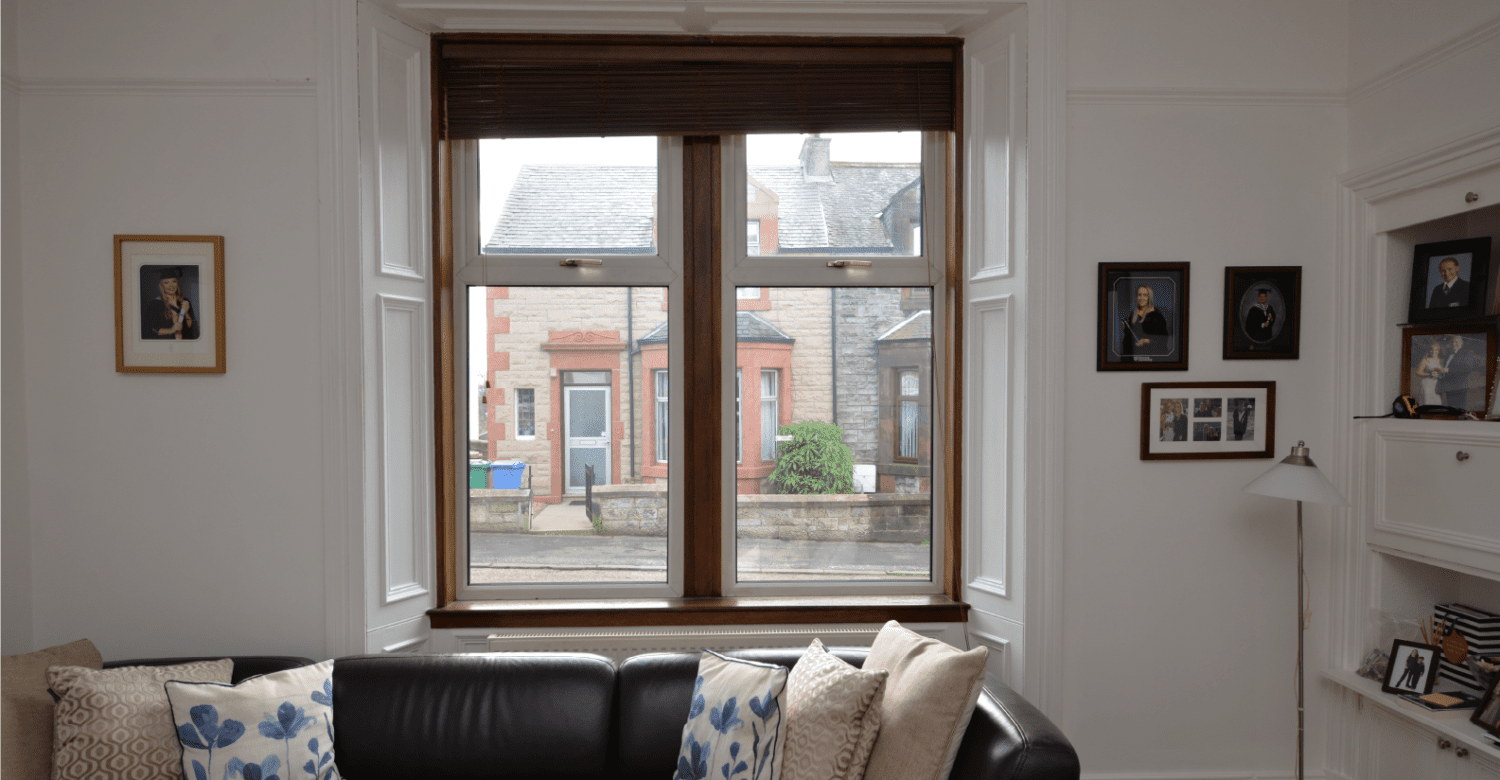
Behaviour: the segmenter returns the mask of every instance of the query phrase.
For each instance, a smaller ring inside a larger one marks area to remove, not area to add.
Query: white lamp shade
[[[1348,506],[1347,502],[1337,490],[1315,466],[1290,464],[1282,461],[1246,486],[1243,490],[1248,493],[1335,506]]]

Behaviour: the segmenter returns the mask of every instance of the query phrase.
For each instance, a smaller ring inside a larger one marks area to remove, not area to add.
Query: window
[[[901,594],[951,595],[957,578],[933,565],[944,560],[950,497],[925,474],[900,495],[880,480],[853,481],[854,471],[923,451],[940,452],[947,429],[929,429],[931,398],[906,395],[906,379],[886,379],[894,368],[882,357],[882,335],[905,320],[903,288],[948,284],[946,247],[944,210],[954,207],[946,175],[953,154],[953,99],[914,98],[955,67],[957,43],[925,44],[945,53],[886,69],[886,51],[859,66],[814,67],[842,97],[835,115],[781,124],[827,126],[829,132],[769,135],[754,132],[775,113],[834,102],[764,100],[736,126],[651,126],[661,136],[614,137],[639,122],[609,106],[707,112],[633,87],[633,79],[651,80],[650,67],[598,68],[596,56],[577,79],[616,78],[603,110],[540,113],[552,98],[513,94],[502,117],[490,113],[496,82],[455,35],[435,38],[447,103],[443,121],[451,191],[452,285],[470,291],[454,301],[484,311],[485,375],[502,387],[528,386],[529,442],[489,438],[490,460],[520,462],[530,473],[532,515],[507,530],[473,532],[476,492],[451,526],[459,556],[454,596],[472,601],[574,597]],[[623,538],[645,552],[615,569],[542,558],[546,578],[514,574],[540,561],[495,553],[501,534],[535,535],[557,506],[582,517],[567,554]],[[803,430],[829,428],[836,497],[778,482],[783,448],[799,443]],[[859,543],[885,540],[895,530],[909,566],[896,575],[843,559],[831,541],[860,521]],[[899,346],[924,351],[925,363],[905,363],[921,391],[949,343],[927,314],[927,331]],[[771,60],[750,69],[783,90],[807,74]],[[526,79],[574,78],[565,59],[544,59]],[[788,571],[780,544],[812,544],[799,571]],[[859,107],[861,101],[918,108],[899,117]],[[891,408],[900,420],[888,455],[882,428]],[[919,70],[914,88],[880,80]],[[512,182],[502,190],[484,184],[492,168]],[[520,438],[523,397],[513,390],[516,438]],[[837,506],[846,508],[817,529],[808,523]],[[650,155],[605,149],[625,139]],[[704,241],[742,219],[746,230],[724,230],[717,247]],[[706,78],[696,64],[683,80]],[[587,113],[591,125],[567,133]]]
[[[779,431],[780,425],[778,398],[779,384],[777,370],[761,370],[761,394],[760,398],[761,418],[761,460],[775,460],[776,444],[776,436]]]
[[[900,460],[916,461],[917,451],[919,392],[919,373],[915,370],[903,370],[898,372],[899,434],[899,443],[896,458]]]
[[[669,392],[668,371],[658,369],[655,373],[656,402],[655,449],[657,462],[666,463],[669,450],[668,440],[669,400]]]
[[[535,439],[535,392],[533,388],[517,388],[514,392],[516,423],[516,438],[521,439]]]

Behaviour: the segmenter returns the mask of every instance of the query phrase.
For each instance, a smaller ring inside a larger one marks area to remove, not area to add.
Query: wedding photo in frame
[[[1252,381],[1248,382],[1198,382],[1142,383],[1140,460],[1210,460],[1272,458],[1274,453],[1275,413],[1275,381]]]
[[[1470,721],[1492,734],[1500,735],[1500,677],[1490,686],[1471,715]]]
[[[1142,371],[1187,370],[1188,362],[1189,263],[1099,263],[1098,292],[1097,371]]]
[[[1300,343],[1300,300],[1301,266],[1283,266],[1279,267],[1228,267],[1225,271],[1223,359],[1230,360],[1298,359]]]
[[[1412,279],[1408,315],[1408,323],[1419,323],[1471,319],[1494,313],[1495,304],[1490,300],[1491,252],[1491,238],[1481,237],[1416,245],[1413,251]]]
[[[224,240],[222,236],[167,235],[115,235],[114,242],[116,371],[128,373],[225,373],[224,292]]]
[[[1495,326],[1490,325],[1432,325],[1408,327],[1402,330],[1401,395],[1412,395],[1417,405],[1437,405],[1484,414],[1496,384],[1497,350]]]

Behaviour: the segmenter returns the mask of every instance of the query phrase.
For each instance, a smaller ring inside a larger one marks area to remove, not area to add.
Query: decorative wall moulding
[[[171,97],[288,97],[311,98],[318,94],[314,80],[230,79],[59,79],[50,78],[14,79],[7,76],[5,86],[16,90],[27,96],[77,97],[98,96]]]
[[[1067,90],[1068,103],[1074,105],[1180,105],[1342,107],[1346,104],[1345,92],[1341,90],[1207,89],[1186,89],[1166,87],[1138,88],[1082,87]]]
[[[1500,15],[1472,29],[1461,35],[1438,44],[1403,61],[1362,84],[1350,89],[1348,94],[1349,102],[1357,102],[1442,63],[1468,50],[1483,44],[1500,35]]]
[[[1340,184],[1356,193],[1365,202],[1375,204],[1414,191],[1440,185],[1462,177],[1500,166],[1500,122],[1477,128],[1470,128],[1421,149],[1396,156],[1391,161],[1348,172],[1339,177]]]

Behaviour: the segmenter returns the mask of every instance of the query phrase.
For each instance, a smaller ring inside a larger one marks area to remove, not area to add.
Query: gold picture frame
[[[116,371],[124,373],[226,373],[225,326],[224,240],[222,236],[175,235],[114,235]]]

